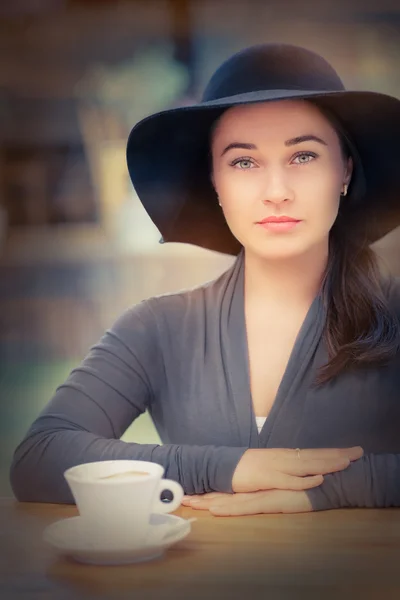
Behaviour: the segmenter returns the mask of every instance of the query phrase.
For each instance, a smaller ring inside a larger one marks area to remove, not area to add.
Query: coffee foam
[[[133,471],[126,471],[117,473],[113,473],[108,475],[101,475],[94,478],[94,479],[99,480],[122,480],[131,478],[150,475],[150,473],[145,471],[135,471],[131,470]]]

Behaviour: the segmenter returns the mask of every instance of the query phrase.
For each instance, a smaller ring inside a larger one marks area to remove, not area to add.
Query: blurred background
[[[320,53],[333,64],[349,89],[371,89],[400,97],[400,9],[396,0],[245,0],[0,0],[0,495],[11,495],[7,472],[14,449],[38,413],[67,375],[124,309],[147,297],[197,285],[215,277],[231,265],[233,258],[186,245],[158,243],[160,235],[144,211],[130,183],[125,161],[126,140],[132,125],[151,112],[195,101],[215,68],[232,53],[254,43],[277,41],[302,45]],[[400,232],[396,230],[374,246],[382,264],[400,276]],[[148,415],[143,415],[128,430],[122,439],[143,442],[160,441]]]

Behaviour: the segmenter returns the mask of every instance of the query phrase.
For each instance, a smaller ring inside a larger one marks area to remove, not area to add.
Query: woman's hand
[[[295,513],[312,512],[312,506],[305,491],[277,490],[264,491],[245,493],[228,494],[222,493],[209,493],[201,495],[187,496],[184,497],[182,504],[197,510],[209,510],[214,516],[238,516],[260,514]]]
[[[232,490],[236,493],[256,492],[262,490],[305,490],[319,486],[323,481],[324,474],[340,471],[347,468],[350,462],[361,458],[364,450],[360,447],[340,449],[304,449],[299,451],[291,449],[250,449],[245,452],[238,464],[232,477]]]

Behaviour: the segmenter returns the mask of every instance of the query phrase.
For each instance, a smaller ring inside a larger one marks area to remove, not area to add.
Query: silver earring
[[[341,196],[343,196],[343,197],[347,195],[348,187],[347,183],[346,185],[345,183],[343,187],[343,192],[341,192]]]

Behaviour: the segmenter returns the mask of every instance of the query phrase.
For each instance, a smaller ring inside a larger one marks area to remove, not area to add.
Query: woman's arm
[[[305,491],[314,510],[324,510],[336,508],[357,507],[379,508],[400,506],[400,454],[369,454],[350,464],[348,468],[340,472],[326,475],[322,486]]]
[[[65,382],[56,391],[54,396],[31,426],[15,452],[10,470],[10,481],[16,498],[21,501],[72,503],[73,499],[63,475],[66,469],[79,463],[115,459],[149,460],[161,464],[166,470],[165,476],[180,482],[186,493],[202,493],[214,490],[231,491],[233,473],[246,448],[203,446],[141,444],[124,442],[119,439],[135,419],[148,408],[156,393],[157,383],[162,366],[152,314],[144,302],[125,312],[114,325],[90,351],[79,367],[73,370]]]
[[[365,508],[383,508],[400,506],[400,454],[370,454],[352,462],[346,469],[325,476],[322,484],[307,490],[281,490],[277,489],[247,493],[228,494],[224,493],[211,493],[188,496],[183,499],[183,504],[198,510],[209,510],[213,515],[223,516],[284,513],[298,513],[314,511],[354,507]]]

